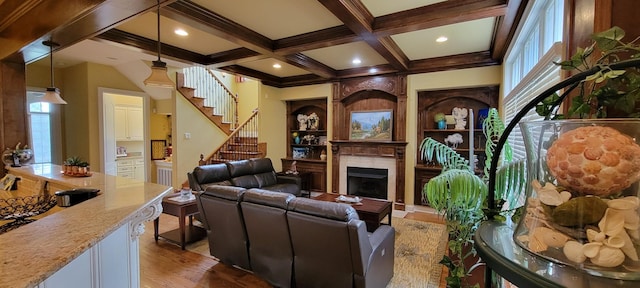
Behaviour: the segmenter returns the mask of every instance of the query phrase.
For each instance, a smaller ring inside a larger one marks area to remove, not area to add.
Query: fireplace
[[[382,199],[387,199],[388,177],[388,169],[353,167],[347,167],[347,194],[349,195],[367,197]]]

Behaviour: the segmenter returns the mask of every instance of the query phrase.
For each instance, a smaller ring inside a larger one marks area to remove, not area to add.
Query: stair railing
[[[255,109],[250,117],[229,135],[222,145],[211,154],[205,158],[201,155],[201,163],[209,163],[207,164],[247,159],[264,157],[258,144],[258,109]]]
[[[195,97],[204,98],[204,105],[210,107],[214,107],[214,114],[223,116],[223,121],[231,124],[231,129],[235,129],[238,125],[239,120],[238,115],[238,96],[233,94],[215,75],[210,69],[199,66],[194,66],[183,69],[185,86],[195,89]]]

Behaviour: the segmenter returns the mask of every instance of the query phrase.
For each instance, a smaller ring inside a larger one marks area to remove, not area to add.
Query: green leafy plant
[[[445,119],[445,114],[443,113],[436,113],[434,116],[434,122],[438,122],[446,120]]]
[[[501,204],[507,202],[509,209],[504,211],[488,211],[486,203],[488,188],[487,182],[489,169],[485,169],[483,177],[478,176],[469,165],[469,161],[449,147],[432,138],[428,137],[422,141],[420,148],[422,159],[430,161],[436,160],[442,167],[442,173],[435,177],[431,178],[423,188],[423,196],[427,198],[432,208],[444,215],[449,237],[448,247],[451,255],[445,255],[440,262],[449,269],[449,274],[446,278],[448,287],[466,287],[471,285],[464,280],[477,267],[481,265],[480,260],[470,267],[465,267],[465,259],[477,255],[473,246],[473,236],[480,223],[485,217],[485,213],[502,213],[503,217],[512,214],[514,210],[522,204],[517,202],[523,192],[526,180],[524,176],[525,170],[524,161],[513,161],[510,149],[508,153],[503,153],[502,167],[498,171],[500,191],[496,191],[495,196]],[[495,144],[504,130],[504,125],[499,117],[496,109],[491,108],[483,129],[487,140],[485,153],[487,157],[487,164],[492,160]]]
[[[592,35],[593,42],[588,48],[579,48],[575,54],[568,60],[553,63],[565,70],[579,72],[583,72],[595,67],[601,67],[600,71],[587,77],[579,84],[577,94],[572,99],[566,114],[558,113],[558,107],[564,99],[556,93],[548,97],[541,103],[536,106],[536,111],[539,115],[544,116],[548,119],[584,118],[606,118],[610,116],[621,117],[640,117],[640,111],[637,104],[640,99],[640,71],[636,66],[622,70],[611,69],[610,64],[640,57],[640,47],[637,43],[638,38],[626,43],[622,41],[625,35],[625,31],[617,26],[610,29]]]
[[[63,164],[65,165],[72,166],[87,167],[89,166],[88,162],[84,161],[81,157],[77,156],[73,156],[66,159]]]

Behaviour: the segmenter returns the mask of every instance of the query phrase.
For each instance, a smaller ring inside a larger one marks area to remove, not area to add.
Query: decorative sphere
[[[630,137],[610,127],[594,126],[587,126],[578,128],[562,134],[549,148],[546,158],[548,167],[552,175],[556,177],[559,185],[565,187],[569,190],[584,195],[608,196],[619,192],[627,188],[640,179],[640,146]]]

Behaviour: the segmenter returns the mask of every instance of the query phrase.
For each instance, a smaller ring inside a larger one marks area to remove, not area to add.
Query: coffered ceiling
[[[250,0],[177,0],[162,2],[160,12],[161,25],[162,59],[177,67],[198,64],[259,79],[265,84],[278,87],[284,87],[320,83],[343,78],[392,73],[420,73],[500,64],[527,0],[404,0],[400,1],[378,0],[273,0],[266,1]],[[57,60],[68,64],[89,59],[94,62],[115,65],[134,59],[154,60],[156,53],[156,9],[150,8],[140,14],[120,21],[86,40],[62,47],[54,54]],[[179,36],[173,32],[179,28],[188,32],[189,36]],[[448,37],[447,41],[439,43],[435,40],[442,36]],[[361,59],[359,64],[352,63],[355,58]],[[273,68],[274,64],[279,64],[281,68]]]

